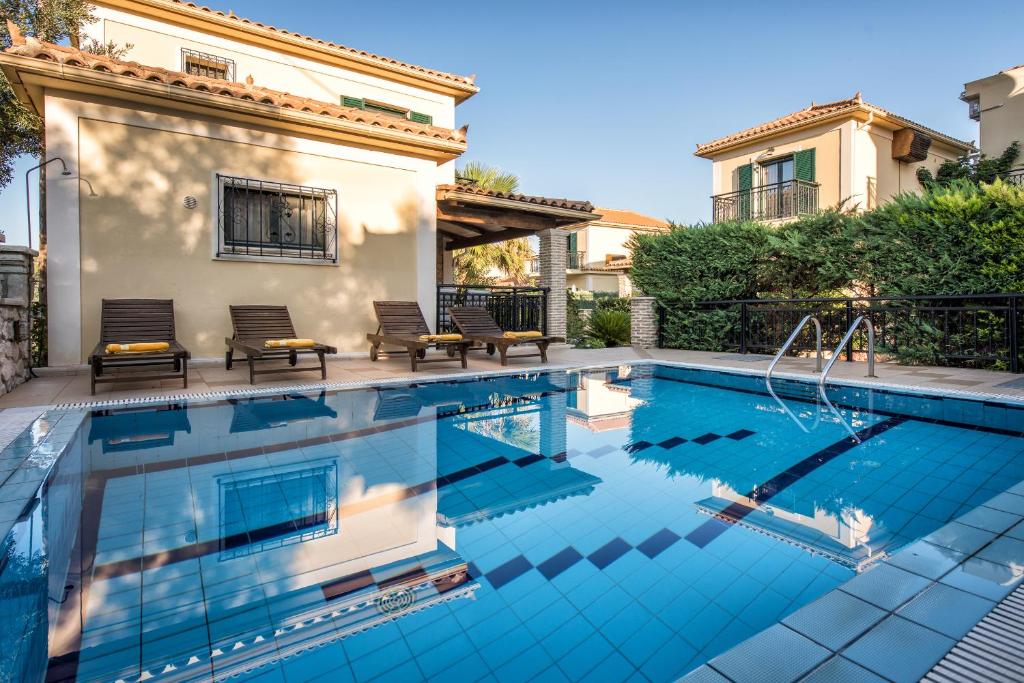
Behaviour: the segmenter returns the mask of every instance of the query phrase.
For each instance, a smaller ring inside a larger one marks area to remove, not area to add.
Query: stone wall
[[[29,277],[36,252],[20,246],[0,244],[0,395],[8,393],[29,378],[29,294],[30,290]]]
[[[637,348],[653,348],[657,346],[658,338],[658,317],[656,309],[656,301],[654,297],[640,296],[634,296],[631,300],[631,345]]]

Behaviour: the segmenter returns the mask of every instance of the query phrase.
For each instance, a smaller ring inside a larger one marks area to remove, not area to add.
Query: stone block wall
[[[657,346],[658,338],[658,318],[655,298],[646,296],[634,296],[631,300],[631,345],[637,348],[653,348]]]
[[[0,244],[0,395],[8,393],[29,378],[29,342],[30,338],[29,315],[30,286],[29,277],[36,252],[20,246]]]

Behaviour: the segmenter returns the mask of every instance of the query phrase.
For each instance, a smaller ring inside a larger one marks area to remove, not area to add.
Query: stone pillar
[[[547,323],[547,335],[565,337],[567,312],[566,276],[567,242],[568,232],[558,229],[550,229],[538,233],[540,270],[539,275],[539,286],[548,288],[546,317]]]
[[[618,286],[618,296],[621,298],[628,298],[632,296],[633,287],[631,279],[628,273],[621,272],[617,274]]]
[[[567,445],[567,391],[569,387],[569,378],[567,372],[556,372],[549,375],[544,379],[558,388],[542,399],[544,403],[539,420],[540,426],[539,453],[557,462],[565,462]]]
[[[631,345],[637,348],[652,348],[657,346],[658,338],[658,317],[656,307],[656,298],[647,296],[634,296],[631,300]]]
[[[30,331],[29,322],[30,284],[29,277],[37,252],[21,246],[0,244],[0,395],[8,393],[29,378]]]

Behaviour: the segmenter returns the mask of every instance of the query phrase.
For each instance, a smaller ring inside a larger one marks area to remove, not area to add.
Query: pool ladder
[[[808,322],[813,322],[816,334],[816,363],[815,372],[820,373],[818,384],[818,396],[856,442],[861,443],[860,438],[831,402],[826,394],[826,384],[827,376],[843,350],[850,342],[857,329],[864,323],[868,332],[868,377],[875,377],[874,369],[875,361],[875,331],[870,319],[862,315],[853,322],[834,351],[823,369],[822,364],[822,328],[819,320],[814,315],[807,315],[797,325],[783,346],[774,357],[768,368],[765,379],[767,391],[804,433],[809,431],[778,396],[771,385],[771,376],[776,366],[790,349]],[[814,427],[816,427],[820,419],[820,413],[816,417]]]

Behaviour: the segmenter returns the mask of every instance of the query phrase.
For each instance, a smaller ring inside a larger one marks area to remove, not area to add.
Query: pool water
[[[752,377],[649,365],[595,371],[540,373],[413,385],[96,411],[89,416],[3,545],[0,569],[0,680],[141,680],[376,681],[673,680],[834,588],[878,560],[1024,479],[1024,410],[997,404],[832,387],[833,412],[805,384],[777,381],[778,402]]]

